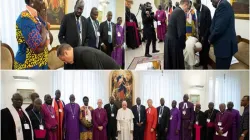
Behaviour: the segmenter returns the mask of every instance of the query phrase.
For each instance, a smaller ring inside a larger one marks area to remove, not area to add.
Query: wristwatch
[[[245,137],[245,134],[241,134],[242,137]]]

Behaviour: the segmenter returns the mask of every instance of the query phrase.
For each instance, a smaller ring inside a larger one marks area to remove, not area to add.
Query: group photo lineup
[[[249,72],[237,72],[201,71],[197,72],[193,71],[179,71],[174,72],[170,71],[159,72],[147,71],[143,72],[131,71],[52,71],[45,72],[39,71],[34,71],[30,72],[26,71],[6,71],[2,73],[2,88],[1,105],[1,139],[6,140],[111,140],[201,140],[247,140],[249,127]],[[188,80],[193,77],[192,81]]]

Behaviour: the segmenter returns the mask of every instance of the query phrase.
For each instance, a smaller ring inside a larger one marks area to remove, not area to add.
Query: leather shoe
[[[145,57],[151,57],[153,56],[149,54],[145,54]]]

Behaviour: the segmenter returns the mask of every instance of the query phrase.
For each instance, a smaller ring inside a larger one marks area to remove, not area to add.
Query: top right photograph
[[[126,31],[125,39],[126,43],[125,60],[125,68],[129,70],[249,70],[249,0],[125,0],[125,21]]]

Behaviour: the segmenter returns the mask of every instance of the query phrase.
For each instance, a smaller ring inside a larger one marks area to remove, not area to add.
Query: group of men
[[[116,140],[118,136],[118,140],[175,140],[230,140],[249,140],[249,96],[244,96],[241,101],[241,106],[245,107],[241,118],[238,110],[233,109],[234,103],[228,102],[226,110],[226,105],[222,103],[219,107],[220,111],[214,109],[214,103],[210,102],[206,111],[202,113],[200,104],[196,104],[194,110],[194,104],[188,101],[189,97],[186,93],[183,98],[183,102],[180,102],[178,109],[176,100],[172,101],[172,110],[165,105],[164,97],[160,99],[160,106],[155,108],[151,99],[148,99],[148,108],[142,105],[139,96],[136,100],[136,104],[131,109],[127,108],[127,101],[122,101],[122,108],[118,108],[114,103],[114,97],[110,97],[109,103],[102,107],[103,103],[99,98],[97,102],[98,107],[95,109],[89,105],[89,98],[85,96],[83,99],[84,106],[80,107],[75,101],[75,97],[73,94],[69,96],[70,103],[66,105],[60,100],[61,94],[60,90],[56,90],[54,99],[48,94],[44,96],[44,105],[36,92],[31,94],[32,103],[25,110],[22,108],[23,98],[19,93],[15,93],[12,97],[12,105],[1,110],[1,139],[6,140]]]
[[[152,42],[152,53],[160,52],[156,48],[156,35],[154,22],[158,24],[156,25],[157,31],[157,37],[160,43],[164,41],[164,69],[182,69],[202,66],[203,69],[208,69],[209,55],[210,46],[214,47],[214,52],[216,59],[216,69],[229,69],[233,55],[238,51],[235,28],[235,19],[232,7],[227,0],[211,0],[213,7],[216,9],[212,20],[210,9],[205,5],[201,3],[201,0],[182,0],[174,7],[171,0],[169,0],[168,6],[166,8],[159,4],[158,10],[154,13],[150,2],[145,3],[144,6],[141,6],[142,12],[141,14],[143,27],[143,40],[147,40],[145,52],[145,57],[153,57],[149,53],[149,47]],[[132,47],[135,46],[136,48],[141,44],[138,31],[138,24],[135,16],[130,11],[133,0],[126,0],[126,23],[127,29],[126,33],[127,45]],[[195,38],[195,42],[188,46],[187,40],[188,42],[189,37]],[[195,56],[197,52],[199,52],[200,63],[197,63]],[[138,43],[130,43],[132,42],[140,42]]]
[[[193,33],[191,32],[197,30],[197,34],[191,35],[195,36],[202,45],[202,49],[199,54],[200,56],[200,63],[204,69],[208,68],[209,53],[210,45],[213,46],[216,59],[216,69],[229,69],[231,64],[232,57],[236,53],[238,49],[237,45],[235,27],[235,19],[233,10],[231,4],[226,0],[213,0],[211,1],[214,8],[216,8],[212,21],[210,10],[207,6],[201,3],[201,0],[194,0],[193,2],[196,12],[190,13],[191,8],[192,10],[192,3],[188,0],[180,0],[180,8],[176,8],[171,14],[168,25],[167,32],[165,37],[164,52],[164,69],[184,69],[184,58],[183,51],[186,46],[185,42],[187,38],[186,37],[188,32]],[[195,17],[190,19],[190,27],[185,27],[189,24],[187,20],[188,19],[187,15]],[[194,18],[194,27],[193,28],[191,24]]]
[[[107,20],[99,24],[98,17],[98,10],[95,6],[91,10],[90,15],[87,19],[82,15],[84,8],[84,0],[77,0],[74,8],[74,12],[65,15],[62,19],[58,36],[59,41],[61,45],[57,48],[57,54],[58,58],[65,62],[64,69],[117,69],[124,68],[124,53],[123,49],[124,37],[124,33],[122,25],[122,18],[118,16],[117,24],[112,22],[112,13],[110,10],[107,14]]]

